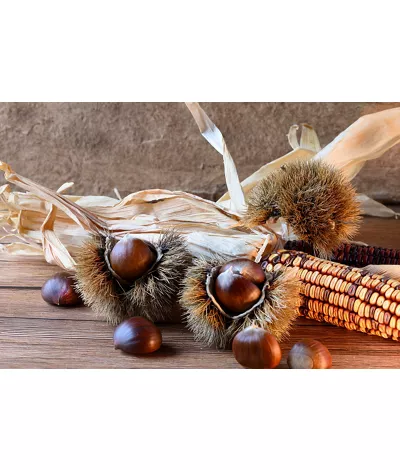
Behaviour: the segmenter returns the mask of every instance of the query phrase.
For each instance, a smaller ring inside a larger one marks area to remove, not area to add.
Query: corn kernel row
[[[264,263],[265,269],[270,272],[279,270],[283,268],[295,271],[297,276],[302,282],[302,303],[300,309],[302,315],[319,321],[323,321],[346,328],[397,340],[399,335],[400,327],[400,282],[381,275],[370,274],[367,270],[349,266],[318,258],[308,254],[296,251],[282,250],[271,255]]]
[[[352,243],[347,243],[334,250],[329,260],[356,267],[362,267],[371,264],[389,264],[396,265],[400,264],[400,250],[396,249],[390,249],[372,246],[364,246]],[[286,250],[295,250],[304,252],[313,255],[315,254],[312,245],[299,240],[291,240],[286,242],[285,247]]]

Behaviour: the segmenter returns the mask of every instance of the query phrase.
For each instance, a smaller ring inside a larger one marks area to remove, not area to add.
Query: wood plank
[[[370,245],[380,246],[385,248],[398,249],[400,248],[400,220],[394,219],[388,219],[372,217],[365,217],[359,234],[357,235],[356,239],[364,242]]]
[[[29,289],[20,287],[18,288],[0,287],[0,317],[5,318],[26,318],[49,319],[82,320],[100,321],[91,309],[83,306],[75,307],[59,307],[50,305],[43,300],[41,296],[41,292],[40,288],[36,287]]]
[[[0,275],[0,286],[7,287],[33,287],[40,288],[47,279],[56,273],[62,271],[61,267],[50,265],[43,258],[34,256],[24,258],[19,256],[9,255],[2,253],[0,256],[0,264],[1,268]]]
[[[113,327],[102,322],[54,320],[6,319],[0,319],[0,367],[9,367],[18,368],[29,367],[52,368],[182,368],[190,367],[199,368],[208,368],[211,363],[215,367],[236,367],[230,351],[219,351],[204,347],[198,343],[194,342],[190,333],[181,325],[169,325],[162,328],[163,336],[163,347],[157,352],[147,356],[131,356],[115,350],[113,346]]]
[[[0,318],[0,367],[21,368],[236,368],[240,367],[236,362],[231,351],[209,348],[194,341],[190,332],[185,329],[183,325],[162,325],[163,347],[156,353],[146,356],[135,356],[127,355],[113,348],[113,327],[102,322],[19,318]],[[313,338],[322,341],[332,353],[334,368],[387,368],[400,367],[400,343],[349,331],[332,326],[319,324],[307,319],[308,324],[300,324],[294,328],[290,339],[281,344],[283,357],[279,368],[287,368],[286,362],[287,354],[294,343],[306,338]]]
[[[0,317],[5,318],[13,318],[17,317],[22,318],[52,319],[57,320],[63,319],[68,320],[80,320],[103,321],[89,308],[84,306],[70,307],[61,307],[48,304],[41,298],[41,289],[38,287],[25,288],[21,287],[14,288],[6,287],[0,287]],[[174,310],[172,319],[166,323],[175,323],[180,321],[180,311],[177,306]]]

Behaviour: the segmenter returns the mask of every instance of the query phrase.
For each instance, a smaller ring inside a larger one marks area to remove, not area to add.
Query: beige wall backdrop
[[[178,189],[214,199],[220,196],[225,190],[222,160],[218,153],[204,140],[185,105],[181,103],[1,103],[0,108],[0,159],[7,162],[19,173],[54,189],[67,181],[75,181],[74,194],[94,194],[113,195],[113,188],[117,187],[123,195],[142,189],[155,188]],[[291,124],[308,122],[317,130],[322,146],[327,144],[361,115],[400,105],[400,103],[200,103],[222,132],[238,167],[239,176],[243,179],[267,162],[283,155],[290,150],[286,135]],[[388,157],[367,163],[355,181],[358,190],[384,202],[400,202],[400,145],[387,152]]]

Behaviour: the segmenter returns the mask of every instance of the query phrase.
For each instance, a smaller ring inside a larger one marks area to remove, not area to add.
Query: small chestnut
[[[227,313],[240,314],[250,309],[260,298],[262,285],[266,278],[263,270],[259,264],[247,259],[235,259],[221,267],[214,286],[216,298]]]
[[[122,279],[128,283],[132,283],[137,279],[144,275],[152,267],[156,260],[157,256],[155,250],[150,246],[151,245],[140,239],[131,237],[125,237],[116,243],[116,244],[111,251],[109,258],[112,270]]]
[[[114,333],[114,343],[115,349],[119,349],[128,354],[146,354],[154,352],[160,348],[162,343],[162,338],[161,331],[150,321],[140,316],[127,319],[117,326]]]
[[[61,272],[56,274],[47,280],[42,287],[41,292],[43,300],[50,304],[60,306],[74,306],[82,304],[82,299],[76,291],[74,285],[74,279],[69,272]]]
[[[332,367],[332,358],[330,352],[323,344],[316,340],[308,339],[310,340],[304,340],[295,344],[289,353],[287,361],[289,368],[294,369],[327,369]]]
[[[232,344],[233,353],[238,363],[247,368],[257,368],[259,369],[274,368],[280,363],[282,355],[281,349],[275,337],[262,328],[251,326],[236,334]]]

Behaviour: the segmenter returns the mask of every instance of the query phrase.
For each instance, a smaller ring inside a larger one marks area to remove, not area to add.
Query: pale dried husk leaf
[[[31,245],[29,254],[38,253],[41,248],[46,260],[65,269],[73,270],[75,264],[73,257],[77,250],[90,235],[107,233],[119,238],[129,233],[144,239],[156,241],[162,232],[171,227],[179,228],[180,232],[186,236],[191,252],[194,256],[213,256],[217,253],[222,252],[240,257],[256,257],[260,249],[271,251],[276,243],[276,237],[268,238],[269,244],[265,244],[267,231],[248,230],[240,225],[240,216],[221,207],[214,202],[180,191],[157,190],[141,191],[130,195],[120,201],[110,198],[96,197],[63,196],[16,174],[8,165],[0,164],[0,168],[6,169],[5,175],[6,179],[30,191],[26,193],[12,192],[8,184],[0,188],[0,224],[7,227],[7,236],[17,236]],[[7,246],[4,251],[21,253],[20,241]],[[69,189],[71,184],[61,186],[60,190]]]
[[[393,108],[386,110],[363,116],[350,126],[317,154],[315,158],[320,159],[342,170],[346,176],[350,179],[354,178],[361,169],[363,165],[366,161],[378,158],[395,145],[400,142],[400,108]]]
[[[33,246],[26,243],[26,242],[14,242],[9,244],[5,244],[1,243],[0,246],[0,252],[12,255],[21,256],[43,256],[43,249],[39,246]]]
[[[67,249],[59,239],[54,230],[54,226],[56,219],[58,208],[54,205],[50,203],[50,210],[40,229],[42,236],[42,244],[44,256],[47,262],[62,266],[68,270],[73,270],[75,266],[75,262]],[[58,195],[72,187],[74,183],[70,182],[63,184],[57,191]]]
[[[396,212],[382,204],[376,201],[364,194],[357,194],[357,199],[360,204],[361,213],[365,215],[388,218],[399,218],[400,214]]]
[[[42,198],[43,201],[50,202],[64,211],[69,217],[86,230],[94,234],[102,232],[107,228],[104,223],[90,212],[85,210],[74,202],[65,198],[64,196],[15,173],[8,164],[4,162],[0,162],[0,170],[4,172],[4,176],[7,181],[14,184],[23,189],[37,195]]]
[[[300,143],[298,142],[297,133],[299,126],[295,125],[291,126],[288,135],[288,139],[293,150],[287,154],[265,165],[241,182],[245,197],[254,186],[269,173],[294,160],[320,159],[340,169],[349,180],[353,179],[363,167],[366,161],[380,157],[389,149],[400,142],[400,107],[387,110],[361,117],[323,149],[321,150],[317,134],[309,124],[302,124]],[[398,217],[396,213],[382,204],[377,202],[365,195],[360,194],[358,198],[361,203],[362,214],[380,217]],[[218,202],[224,207],[229,204],[229,193],[225,193]]]
[[[217,127],[211,120],[197,102],[187,102],[186,104],[197,124],[202,135],[223,157],[225,173],[225,177],[229,195],[229,203],[226,207],[239,214],[241,214],[245,211],[246,207],[245,199],[234,161],[230,154],[225,141],[220,131]]]
[[[296,160],[310,160],[321,149],[318,137],[313,127],[307,124],[303,124],[301,130],[300,145],[297,137],[298,125],[291,126],[288,135],[288,140],[293,150],[287,154],[264,165],[258,170],[243,181],[241,183],[245,196],[252,190],[255,185],[270,173],[278,169],[283,165]],[[225,193],[217,202],[224,207],[228,207],[230,198],[229,193]]]
[[[363,269],[362,267],[363,271],[367,271],[372,274],[376,274],[380,276],[385,277],[399,281],[400,281],[400,265],[369,265],[364,268]]]
[[[51,205],[51,208],[41,228],[42,238],[42,244],[44,256],[47,262],[52,264],[56,264],[68,270],[73,270],[76,264],[67,249],[60,240],[54,231],[54,225],[58,209],[55,205]]]

